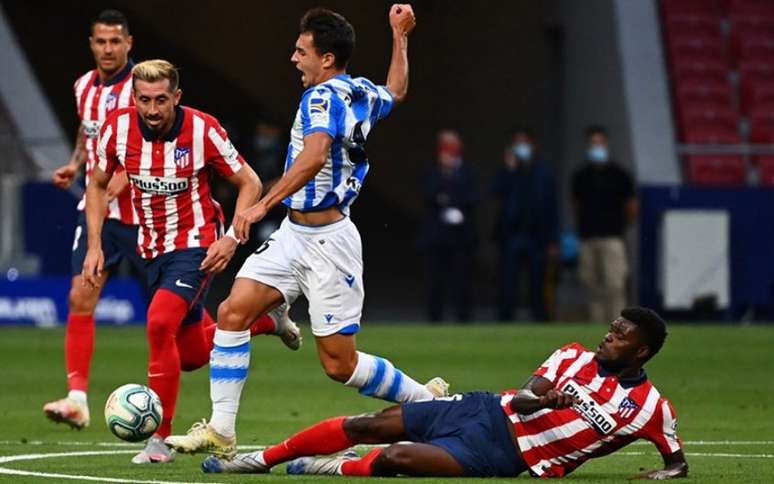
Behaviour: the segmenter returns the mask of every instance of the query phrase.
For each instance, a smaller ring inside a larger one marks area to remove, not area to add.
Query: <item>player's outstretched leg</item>
[[[349,448],[354,445],[364,443],[373,444],[393,442],[407,438],[404,431],[400,407],[395,406],[374,414],[351,417],[335,417],[324,420],[293,435],[281,443],[260,451],[238,454],[231,460],[210,457],[203,462],[202,467],[203,471],[209,473],[266,473],[275,465],[301,457],[335,453]]]
[[[434,378],[426,385],[421,384],[396,367],[387,359],[355,350],[354,335],[335,334],[316,338],[320,361],[328,376],[349,386],[357,388],[361,394],[397,403],[427,400],[448,395],[448,384],[439,377]]]
[[[250,344],[251,332],[248,328],[256,319],[259,314],[264,314],[282,304],[285,300],[279,291],[269,286],[247,279],[238,277],[227,300],[220,305],[218,312],[218,328],[215,333],[214,344],[210,359],[210,394],[213,405],[211,421],[193,425],[186,435],[168,437],[164,442],[170,447],[180,452],[187,453],[207,452],[215,455],[230,457],[236,453],[236,437],[235,424],[242,390],[246,381],[250,358]]]
[[[58,423],[64,423],[75,429],[81,430],[89,425],[90,419],[87,398],[90,365],[93,353],[94,344],[95,324],[93,315],[100,293],[99,289],[87,288],[82,282],[81,275],[72,277],[69,295],[69,311],[65,333],[65,356],[69,391],[67,397],[45,404],[43,410],[46,416],[51,420]],[[100,276],[98,287],[102,287],[107,278],[107,271]]]

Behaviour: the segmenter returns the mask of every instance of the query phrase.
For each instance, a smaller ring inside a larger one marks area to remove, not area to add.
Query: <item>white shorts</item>
[[[244,263],[236,278],[249,278],[280,290],[288,306],[302,293],[309,300],[309,312],[312,331],[315,336],[321,337],[341,332],[348,334],[358,332],[364,299],[362,250],[360,234],[350,219],[346,218],[328,225],[311,227],[297,224],[285,218],[279,228]]]

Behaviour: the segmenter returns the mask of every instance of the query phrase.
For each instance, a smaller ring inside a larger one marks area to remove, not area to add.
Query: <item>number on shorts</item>
[[[76,228],[75,235],[73,243],[72,250],[74,252],[76,251],[78,247],[79,241],[82,231],[82,227],[83,226],[79,225]]]

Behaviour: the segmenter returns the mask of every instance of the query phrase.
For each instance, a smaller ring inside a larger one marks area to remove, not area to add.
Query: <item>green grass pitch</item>
[[[65,395],[62,329],[0,329],[0,360],[3,376],[0,382],[0,482],[76,482],[65,476],[90,476],[92,481],[133,482],[320,482],[332,478],[284,476],[284,466],[279,466],[272,475],[246,476],[205,475],[199,471],[200,456],[179,456],[175,464],[160,466],[134,466],[128,461],[139,446],[123,445],[106,430],[101,412],[106,397],[115,387],[128,382],[144,383],[147,353],[144,327],[99,328],[97,332],[90,398],[93,425],[80,433],[47,421],[41,411],[43,403]],[[774,327],[673,326],[662,352],[646,368],[660,392],[672,401],[678,413],[680,433],[690,466],[690,481],[700,483],[753,482],[774,483]],[[593,349],[606,329],[600,325],[416,326],[412,325],[367,324],[358,339],[360,349],[390,358],[395,364],[420,381],[439,374],[447,379],[455,392],[474,390],[496,391],[519,386],[555,347],[576,340]],[[242,400],[238,428],[240,445],[253,446],[275,443],[294,431],[325,417],[370,412],[386,405],[327,379],[320,368],[308,326],[303,329],[307,342],[299,352],[289,352],[273,337],[254,338],[250,375]],[[661,461],[652,444],[632,445],[619,453],[586,464],[566,479],[582,482],[620,482],[644,468],[660,467]],[[209,416],[208,376],[206,368],[183,376],[175,426],[176,432],[183,432],[196,420]],[[8,469],[52,475],[8,475]],[[36,458],[8,461],[9,456],[38,454]],[[421,482],[450,482],[446,479],[414,479]],[[345,482],[344,477],[328,481]]]

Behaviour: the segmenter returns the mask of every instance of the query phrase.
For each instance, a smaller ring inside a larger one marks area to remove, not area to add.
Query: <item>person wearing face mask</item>
[[[624,234],[628,225],[635,220],[637,212],[637,201],[633,179],[625,169],[610,158],[607,131],[600,127],[592,127],[587,130],[587,145],[586,160],[574,174],[571,183],[572,197],[578,233],[580,239],[579,278],[587,290],[589,317],[594,321],[614,318],[626,304],[626,282],[628,275],[628,265],[624,243]]]
[[[546,299],[546,274],[549,261],[558,254],[558,211],[556,185],[553,174],[537,152],[533,134],[529,129],[521,128],[514,131],[510,145],[505,150],[503,167],[497,172],[492,184],[492,191],[500,206],[494,235],[500,246],[498,305],[498,318],[502,321],[511,321],[520,292],[521,271],[527,269],[529,285],[529,306],[530,318],[535,321],[543,321],[548,319]]]
[[[475,249],[477,242],[475,212],[479,199],[476,172],[462,160],[463,142],[458,132],[446,129],[438,133],[436,163],[426,169],[421,178],[421,188],[426,210],[419,243],[425,252],[429,281],[427,308],[427,316],[431,322],[442,320],[446,300],[451,298],[455,306],[455,316],[458,321],[468,321],[471,316],[471,283]]]

